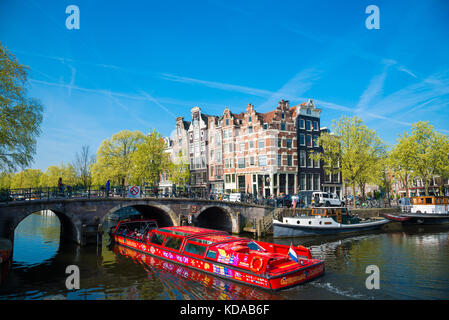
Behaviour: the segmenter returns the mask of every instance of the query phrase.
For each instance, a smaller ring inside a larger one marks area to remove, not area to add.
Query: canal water
[[[287,239],[276,239],[266,238],[262,240],[283,244],[304,245],[310,248],[314,257],[325,259],[326,271],[324,276],[303,285],[273,293],[200,273],[157,259],[115,246],[109,246],[107,234],[101,247],[92,246],[84,247],[59,243],[60,225],[58,218],[49,212],[31,215],[20,223],[15,232],[13,259],[9,264],[0,265],[0,300],[21,299],[41,299],[48,300],[65,299],[90,300],[103,299],[158,300],[183,299],[211,299],[215,300],[242,299],[294,300],[315,299],[348,299],[361,300],[384,299],[449,299],[449,227],[403,227],[396,231],[385,232],[381,231],[342,236]],[[70,265],[77,265],[80,271],[80,290],[70,290],[66,289],[66,268]],[[367,289],[366,282],[371,273],[366,273],[369,265],[376,265],[379,270],[379,289]]]

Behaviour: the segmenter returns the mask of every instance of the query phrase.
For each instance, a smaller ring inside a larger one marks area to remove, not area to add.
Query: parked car
[[[312,199],[312,204],[315,206],[324,206],[328,207],[333,206],[344,206],[344,201],[339,198],[337,194],[324,192],[313,192]]]

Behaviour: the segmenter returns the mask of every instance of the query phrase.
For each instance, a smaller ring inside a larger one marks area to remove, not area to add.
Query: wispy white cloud
[[[356,112],[360,113],[364,111],[369,105],[373,99],[381,94],[388,71],[388,64],[379,75],[377,75],[372,78],[368,86],[360,97],[356,107]]]
[[[170,74],[164,73],[159,77],[166,80],[171,81],[189,84],[199,84],[207,87],[219,89],[228,91],[244,93],[250,95],[264,97],[269,97],[274,93],[270,91],[266,90],[258,89],[245,86],[236,85],[220,82],[209,81],[186,77]]]

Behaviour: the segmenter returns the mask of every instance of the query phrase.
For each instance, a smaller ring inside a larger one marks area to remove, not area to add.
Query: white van
[[[241,202],[242,197],[241,193],[231,193],[229,197],[229,201],[232,202]]]
[[[324,206],[328,207],[333,206],[344,206],[344,201],[339,198],[337,194],[325,192],[313,192],[312,199],[312,204],[316,206]]]

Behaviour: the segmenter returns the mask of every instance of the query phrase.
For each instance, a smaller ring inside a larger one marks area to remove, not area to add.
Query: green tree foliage
[[[411,183],[415,177],[415,174],[413,170],[413,154],[416,152],[413,148],[409,134],[407,132],[402,136],[398,137],[397,144],[393,146],[388,158],[388,166],[392,171],[396,179],[398,179],[406,189],[406,196],[409,197],[409,190]]]
[[[43,174],[41,170],[39,169],[26,169],[13,175],[11,179],[11,186],[10,184],[11,189],[32,188],[38,188],[40,185],[40,178]]]
[[[190,176],[189,164],[188,163],[184,158],[182,152],[180,152],[173,163],[171,161],[169,173],[170,179],[175,185],[180,187],[184,187],[188,184]]]
[[[32,161],[36,151],[36,139],[40,133],[40,125],[42,121],[43,108],[41,104],[35,99],[27,97],[27,91],[25,87],[27,80],[27,67],[21,65],[9,51],[0,44],[0,171],[13,171],[20,167],[27,167]]]
[[[327,170],[337,171],[335,164],[339,161],[342,177],[352,188],[354,196],[356,193],[356,186],[361,187],[363,193],[366,184],[380,180],[381,174],[381,167],[378,162],[385,156],[385,146],[381,140],[374,131],[365,126],[360,118],[356,117],[350,118],[343,116],[337,121],[334,121],[333,126],[334,136],[326,134],[319,138],[318,143],[323,149],[322,155],[312,155],[324,160],[324,165]]]
[[[133,167],[132,158],[133,153],[137,150],[137,145],[144,141],[144,134],[139,131],[122,130],[114,135],[109,139],[103,141],[97,151],[97,155],[96,162],[91,165],[93,184],[98,185],[104,185],[107,180],[111,180],[111,184],[122,185],[128,185],[132,176]]]
[[[76,173],[75,169],[71,163],[66,165],[62,164],[58,166],[50,166],[46,169],[45,173],[40,176],[39,185],[42,187],[57,187],[59,179],[61,176],[63,184],[73,186],[77,184],[77,180]]]
[[[448,136],[436,132],[433,127],[428,122],[420,121],[412,125],[412,134],[405,134],[399,142],[397,147],[399,151],[408,156],[400,159],[400,167],[409,166],[414,175],[422,180],[425,186],[425,194],[429,196],[429,186],[431,181],[436,175],[447,176],[449,172],[449,140]]]
[[[153,186],[156,186],[159,182],[161,173],[164,172],[168,173],[171,166],[169,155],[166,151],[166,146],[162,136],[154,130],[152,132],[145,136],[141,142],[137,144],[137,148],[132,156],[133,166],[133,183],[140,184],[148,183]]]
[[[12,173],[5,172],[1,172],[0,175],[0,190],[5,189],[9,189],[11,185],[11,180],[14,174]]]

